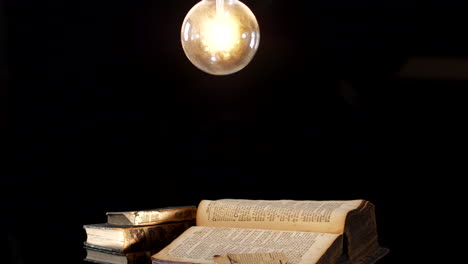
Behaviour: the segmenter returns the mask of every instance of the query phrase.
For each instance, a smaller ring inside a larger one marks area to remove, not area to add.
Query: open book
[[[188,229],[170,244],[152,257],[153,264],[187,263],[198,264],[215,264],[214,256],[224,256],[228,254],[260,253],[280,253],[287,257],[287,264],[333,264],[337,263],[364,264],[374,263],[383,256],[387,254],[388,250],[380,247],[378,243],[374,205],[368,201],[362,200],[339,201],[247,200],[235,199],[225,199],[221,200],[204,200],[200,202],[197,211],[196,225]]]

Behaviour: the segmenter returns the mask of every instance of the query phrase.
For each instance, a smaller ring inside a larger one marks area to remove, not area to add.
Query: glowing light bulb
[[[184,20],[181,31],[181,40],[184,51],[189,60],[198,68],[205,72],[216,75],[225,75],[237,72],[245,67],[252,60],[259,46],[260,36],[259,27],[255,16],[247,6],[238,0],[202,0],[193,7],[188,13]]]

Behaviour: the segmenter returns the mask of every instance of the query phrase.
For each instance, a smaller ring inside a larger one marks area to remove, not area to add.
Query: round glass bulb
[[[234,73],[242,69],[252,60],[259,46],[260,36],[259,27],[255,16],[247,6],[238,0],[202,0],[193,7],[188,13],[184,20],[181,31],[181,40],[184,51],[189,60],[199,69],[210,74],[217,75],[225,75]]]

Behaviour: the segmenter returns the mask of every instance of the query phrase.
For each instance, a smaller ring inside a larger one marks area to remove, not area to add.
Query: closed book
[[[130,225],[137,226],[148,225],[152,225],[172,222],[189,221],[194,221],[196,216],[196,212],[197,210],[196,206],[178,206],[174,207],[167,207],[154,209],[140,210],[131,211],[113,212],[107,212],[107,223],[113,225],[123,225],[125,226]]]
[[[83,226],[86,232],[87,238],[85,242],[87,244],[110,249],[119,252],[135,252],[152,250],[168,244],[195,223],[194,221],[186,221],[184,222],[179,222],[146,226],[120,226],[110,225],[106,223],[85,225]]]
[[[151,255],[157,253],[159,249],[149,250],[150,251],[133,252],[125,253],[116,251],[106,248],[85,244],[86,256],[84,260],[90,262],[105,264],[151,264]]]

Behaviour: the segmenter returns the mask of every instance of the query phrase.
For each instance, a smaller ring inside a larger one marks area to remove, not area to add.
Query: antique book
[[[191,226],[195,225],[195,221],[186,221],[184,222],[179,222],[146,226],[116,226],[105,223],[101,224],[92,224],[83,226],[86,232],[87,238],[84,244],[98,246],[119,252],[131,252],[146,251],[161,247],[166,245],[181,234]]]
[[[204,200],[200,202],[197,212],[196,225],[187,230],[170,244],[152,257],[153,264],[185,263],[200,264],[210,264],[215,263],[213,257],[229,254],[250,253],[281,253],[285,255],[288,264],[369,264],[374,263],[389,252],[378,244],[376,220],[374,205],[370,202],[365,200],[333,201],[253,200],[229,199],[221,200]]]
[[[86,256],[84,260],[90,262],[106,264],[151,264],[151,256],[161,249],[155,249],[147,251],[135,252],[131,252],[125,253],[102,247],[86,244],[85,243]]]
[[[145,210],[132,211],[118,212],[107,212],[107,223],[113,225],[131,225],[135,226],[148,225],[160,224],[164,223],[186,221],[194,221],[196,216],[196,206],[180,206],[176,207],[168,207],[155,209]]]

